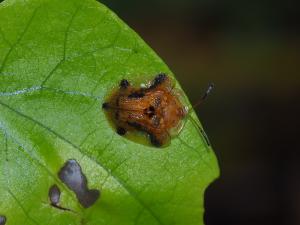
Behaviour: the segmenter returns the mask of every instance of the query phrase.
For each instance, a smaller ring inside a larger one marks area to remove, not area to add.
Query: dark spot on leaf
[[[84,195],[77,196],[79,201],[84,208],[86,208],[90,207],[96,202],[99,197],[100,193],[99,190],[93,189],[91,190],[86,190],[86,193],[85,191]]]
[[[58,186],[54,184],[50,187],[49,192],[48,194],[51,206],[52,206],[59,209],[68,211],[72,211],[71,210],[60,206],[59,207],[60,197],[61,192]]]
[[[48,195],[51,203],[51,205],[55,205],[55,206],[59,204],[60,198],[60,194],[61,194],[60,190],[57,185],[53,184],[55,185],[53,185],[50,187]]]
[[[83,173],[80,166],[77,162],[76,160],[68,160],[61,169],[58,174],[59,177],[62,182],[66,184],[68,188],[72,190],[75,193],[78,200],[83,207],[86,208],[90,207],[96,202],[100,195],[100,191],[95,189],[89,190],[87,184],[87,179],[85,175]]]
[[[6,221],[6,217],[2,215],[0,215],[0,225],[5,225],[7,220]]]

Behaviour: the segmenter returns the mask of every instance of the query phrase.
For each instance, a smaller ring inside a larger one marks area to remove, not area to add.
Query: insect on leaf
[[[105,6],[93,0],[5,0],[0,6],[0,224],[17,225],[21,224],[74,225],[135,225],[198,225],[203,224],[204,204],[204,190],[219,174],[217,162],[215,155],[196,125],[189,119],[178,136],[173,138],[170,145],[164,148],[142,145],[118,135],[112,127],[101,107],[108,93],[117,86],[122,79],[127,79],[133,82],[152,80],[157,74],[162,72],[173,78],[172,73],[160,58],[145,44],[141,38]],[[193,121],[199,122],[192,112]]]

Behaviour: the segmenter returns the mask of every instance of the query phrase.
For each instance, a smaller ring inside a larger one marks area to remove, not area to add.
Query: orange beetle
[[[119,89],[109,98],[107,102],[103,103],[102,107],[110,113],[113,121],[115,123],[118,135],[125,135],[126,132],[136,130],[144,132],[148,134],[151,142],[153,145],[158,147],[167,143],[170,138],[171,134],[178,133],[183,124],[183,119],[187,114],[187,108],[180,102],[179,97],[172,85],[170,78],[165,74],[159,74],[154,79],[149,87],[141,88],[132,87],[128,81],[124,79],[120,83]]]

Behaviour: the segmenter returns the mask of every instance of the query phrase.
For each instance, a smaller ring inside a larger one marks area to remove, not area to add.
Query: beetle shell
[[[149,87],[141,88],[132,87],[127,80],[121,80],[119,89],[111,95],[107,102],[103,103],[103,107],[110,115],[117,129],[118,134],[123,135],[128,131],[130,132],[136,130],[144,132],[148,134],[152,144],[158,147],[167,144],[171,136],[171,132],[174,136],[174,129],[178,132],[181,130],[177,128],[182,127],[183,119],[187,115],[187,110],[181,102],[176,91],[173,87],[170,78],[164,74],[159,74],[154,79]]]

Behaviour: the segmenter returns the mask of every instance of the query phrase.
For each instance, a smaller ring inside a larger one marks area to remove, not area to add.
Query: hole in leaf
[[[0,215],[0,225],[5,225],[7,220],[6,221],[6,217],[2,215]]]
[[[63,183],[67,185],[67,187],[75,193],[77,198],[81,205],[85,208],[91,207],[98,199],[100,195],[100,191],[95,189],[93,189],[89,190],[87,184],[87,179],[85,175],[83,173],[80,166],[76,160],[72,159],[66,162],[59,172],[58,175],[60,179]]]
[[[52,206],[58,209],[69,211],[70,211],[72,210],[62,207],[59,205],[61,192],[58,186],[54,184],[50,187],[49,192],[48,194],[51,206]]]
[[[52,185],[50,189],[49,190],[49,197],[51,204],[51,205],[55,205],[55,206],[59,204],[60,198],[60,194],[61,194],[60,190],[57,185]]]

